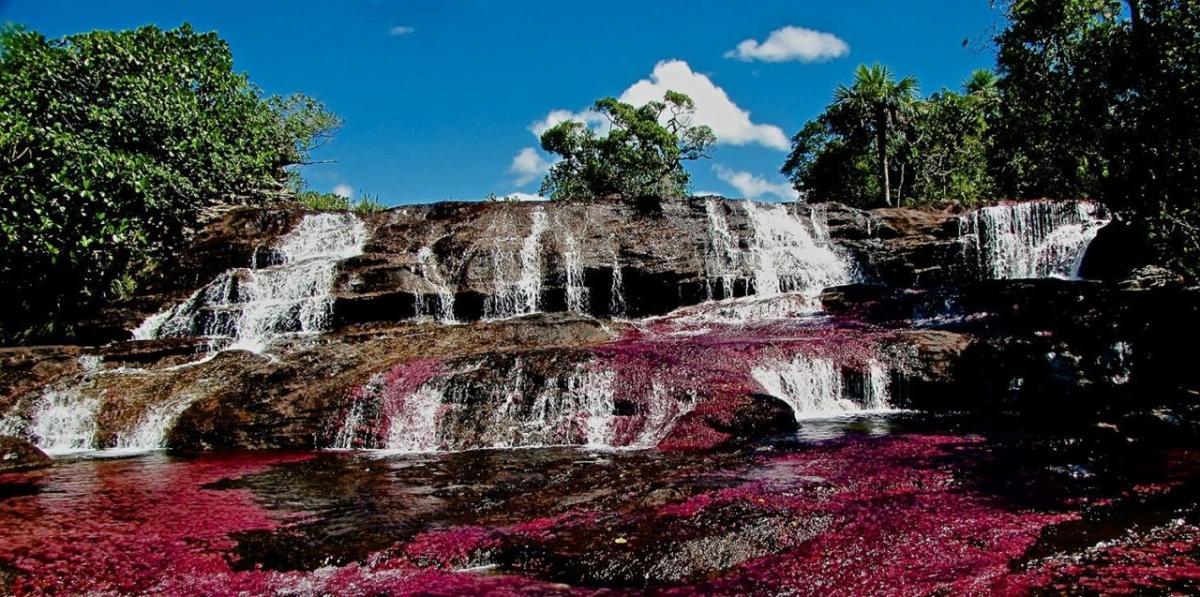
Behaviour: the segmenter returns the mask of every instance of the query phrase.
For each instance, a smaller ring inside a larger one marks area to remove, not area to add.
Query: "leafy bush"
[[[61,336],[71,331],[53,328],[53,321],[86,312],[105,300],[126,296],[164,260],[205,209],[220,205],[261,203],[288,194],[289,167],[303,162],[316,144],[339,126],[339,120],[307,96],[265,97],[241,74],[234,72],[229,46],[214,33],[197,33],[186,25],[167,32],[151,26],[122,32],[99,31],[53,39],[11,26],[0,32],[0,212],[0,277],[5,284],[0,323],[0,339]]]
[[[691,116],[695,110],[694,101],[684,94],[668,90],[662,102],[650,102],[639,108],[608,97],[595,102],[593,110],[607,118],[612,128],[602,136],[579,121],[566,121],[544,132],[540,138],[543,149],[561,157],[544,180],[540,192],[553,200],[573,199],[585,200],[608,195],[680,197],[687,195],[690,178],[682,162],[708,157],[716,138],[708,126],[691,126]]]
[[[358,213],[371,213],[386,210],[386,205],[376,196],[364,193],[355,202],[341,195],[330,193],[323,193],[312,191],[303,191],[297,194],[296,201],[305,208],[318,211],[354,211]]]

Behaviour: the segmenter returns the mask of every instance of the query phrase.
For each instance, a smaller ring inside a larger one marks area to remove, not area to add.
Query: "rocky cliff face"
[[[1080,204],[1015,204],[964,214],[903,209],[863,211],[840,206],[771,205],[702,198],[673,203],[650,199],[576,204],[452,203],[404,207],[366,216],[320,216],[287,210],[232,211],[206,229],[185,255],[185,268],[86,326],[97,345],[0,350],[0,434],[24,436],[53,452],[100,448],[383,448],[415,451],[558,444],[692,448],[732,445],[793,431],[809,417],[901,408],[980,412],[1067,412],[1089,422],[1138,415],[1172,425],[1198,382],[1169,346],[1196,318],[1196,293],[1182,290],[1137,291],[1084,282],[981,280],[1020,272],[1070,277],[1103,218]]]

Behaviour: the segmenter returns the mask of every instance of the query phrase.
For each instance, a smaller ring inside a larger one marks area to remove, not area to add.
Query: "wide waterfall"
[[[355,399],[343,417],[330,447],[337,449],[363,448],[405,452],[570,445],[601,447],[653,447],[695,403],[695,395],[675,396],[662,385],[654,382],[639,412],[620,416],[615,401],[621,379],[616,372],[590,364],[581,364],[559,375],[542,378],[532,375],[519,359],[506,370],[493,372],[485,363],[472,363],[455,371],[434,376],[415,387],[404,376],[394,377],[391,385],[383,375],[377,376]]]
[[[540,311],[543,278],[542,237],[548,227],[548,218],[544,210],[539,206],[531,212],[529,233],[524,239],[517,257],[516,278],[511,277],[511,255],[498,248],[493,252],[495,278],[494,293],[485,300],[484,311],[486,319],[502,319]]]
[[[366,228],[356,215],[346,213],[307,214],[293,230],[283,237],[273,251],[276,258],[273,264],[259,268],[257,256],[250,267],[227,271],[183,302],[148,319],[133,332],[136,340],[170,337],[201,337],[209,339],[213,350],[239,349],[261,352],[277,337],[291,333],[314,333],[326,329],[332,308],[331,293],[339,261],[361,254],[367,238]]]
[[[800,355],[790,359],[769,359],[752,370],[753,378],[770,394],[787,402],[798,420],[887,410],[890,405],[889,379],[886,366],[876,361],[867,362],[864,371],[860,372],[856,384],[847,383],[842,367],[831,359]]]
[[[1109,216],[1099,204],[1083,202],[1030,201],[984,207],[973,212],[965,218],[963,232],[968,251],[974,254],[981,277],[996,279],[1039,278],[1051,277],[1076,279],[1084,253],[1101,228],[1109,222]]]

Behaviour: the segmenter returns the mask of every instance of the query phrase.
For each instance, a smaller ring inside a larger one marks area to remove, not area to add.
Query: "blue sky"
[[[0,18],[55,36],[95,29],[122,29],[146,24],[173,27],[187,21],[200,30],[217,30],[231,45],[237,67],[269,94],[302,92],[315,96],[344,118],[346,127],[315,158],[337,161],[306,168],[310,185],[319,190],[374,194],[393,204],[535,192],[546,161],[531,130],[557,110],[580,115],[593,100],[606,95],[645,99],[665,88],[689,87],[706,99],[697,118],[715,127],[721,140],[711,161],[689,164],[695,190],[772,200],[788,193],[778,170],[787,152],[783,142],[825,106],[836,83],[848,81],[858,63],[883,62],[900,74],[917,75],[925,92],[959,84],[972,69],[992,65],[993,53],[985,42],[999,21],[986,0],[690,1],[580,3],[472,1],[416,2],[369,0],[318,2],[191,0],[100,1],[52,0],[0,0]]]

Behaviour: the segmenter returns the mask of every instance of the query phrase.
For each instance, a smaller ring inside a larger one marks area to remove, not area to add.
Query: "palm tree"
[[[871,66],[861,65],[857,68],[854,82],[851,86],[839,85],[834,91],[834,105],[857,116],[861,125],[874,135],[885,201],[891,207],[891,193],[888,150],[888,140],[893,127],[906,117],[916,99],[918,88],[917,80],[912,75],[896,81],[894,75],[886,66],[876,64]]]

